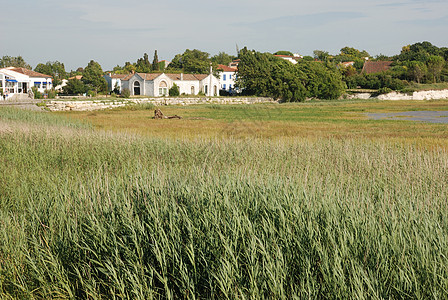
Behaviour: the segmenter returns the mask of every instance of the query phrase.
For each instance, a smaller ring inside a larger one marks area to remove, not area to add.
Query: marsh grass
[[[58,113],[58,115],[68,116],[73,120],[87,122],[98,129],[124,133],[137,134],[142,136],[175,139],[181,137],[189,139],[219,139],[236,138],[245,139],[250,138],[272,139],[288,142],[303,138],[310,139],[329,138],[346,139],[357,138],[376,139],[386,142],[393,139],[394,143],[400,139],[402,143],[413,145],[417,142],[424,146],[422,139],[427,141],[426,146],[430,148],[435,147],[444,147],[448,150],[448,132],[445,124],[431,124],[427,123],[391,120],[369,120],[367,116],[368,112],[393,112],[419,110],[448,110],[448,101],[444,100],[436,101],[343,101],[324,101],[300,104],[221,105],[164,106],[160,107],[165,115],[176,115],[183,116],[183,120],[153,120],[154,110],[116,111],[74,112]]]
[[[0,294],[2,298],[37,299],[138,299],[263,298],[362,299],[397,298],[438,299],[446,297],[448,290],[448,184],[448,153],[441,148],[426,150],[417,146],[361,138],[345,139],[302,139],[288,142],[257,139],[179,139],[143,138],[135,135],[104,133],[60,124],[60,130],[48,132],[44,122],[25,131],[19,129],[0,133]]]

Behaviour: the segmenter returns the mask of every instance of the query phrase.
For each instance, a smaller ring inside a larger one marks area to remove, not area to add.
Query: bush
[[[123,89],[121,93],[121,97],[124,98],[129,98],[130,96],[130,90],[128,89]]]
[[[388,87],[383,87],[378,90],[378,94],[387,94],[393,91],[392,90],[392,89]]]
[[[97,92],[93,90],[89,90],[87,93],[88,96],[91,97],[96,97],[97,93]]]
[[[55,90],[53,89],[49,90],[46,90],[45,93],[47,94],[47,98],[50,99],[55,99],[57,94]]]
[[[180,94],[179,87],[174,83],[172,87],[169,90],[169,96],[179,96]]]
[[[43,99],[43,97],[42,93],[38,91],[37,87],[32,87],[32,90],[34,95],[34,99]]]

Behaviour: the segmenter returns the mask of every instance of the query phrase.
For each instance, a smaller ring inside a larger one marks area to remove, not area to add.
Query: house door
[[[22,85],[23,89],[23,91],[21,92],[26,93],[28,92],[28,87],[27,83],[22,83],[23,87]]]
[[[134,83],[134,95],[140,95],[140,82],[136,81]]]

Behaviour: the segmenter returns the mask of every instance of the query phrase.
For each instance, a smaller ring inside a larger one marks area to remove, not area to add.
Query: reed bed
[[[366,139],[304,139],[286,142],[249,139],[230,139],[165,140],[92,131],[87,128],[62,123],[49,131],[45,121],[29,123],[26,118],[21,121],[29,125],[29,130],[0,131],[0,297],[6,299],[205,299],[236,299],[278,298],[289,299],[443,299],[448,293],[448,153],[442,149],[425,150],[420,147]]]

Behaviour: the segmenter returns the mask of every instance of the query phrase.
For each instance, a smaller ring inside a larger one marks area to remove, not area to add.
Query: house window
[[[42,84],[42,88],[46,89],[47,87],[47,82],[43,82]]]
[[[226,84],[223,84],[223,88],[225,91],[226,87]]]
[[[230,73],[229,78],[230,81],[232,79],[232,75]]]
[[[226,78],[226,75],[224,73],[223,75],[223,79],[225,82]]]
[[[161,81],[159,85],[159,96],[164,96],[168,95],[168,87],[166,82],[165,81]]]
[[[229,90],[233,89],[232,88],[232,85],[230,83],[229,85]]]
[[[36,88],[40,89],[41,85],[41,83],[39,82],[35,82],[34,84],[34,88],[35,86]]]
[[[207,95],[208,91],[208,87],[206,84],[204,88],[205,92],[205,95]]]

